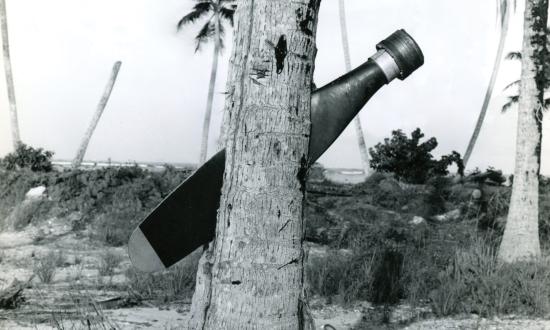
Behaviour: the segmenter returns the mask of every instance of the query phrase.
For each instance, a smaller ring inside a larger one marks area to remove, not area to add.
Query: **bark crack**
[[[297,264],[298,262],[298,258],[294,258],[296,259],[293,259],[289,262],[278,267],[277,269],[279,270],[283,268],[292,264]]]

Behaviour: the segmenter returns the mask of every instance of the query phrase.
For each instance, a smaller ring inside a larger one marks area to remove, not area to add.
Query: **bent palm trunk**
[[[115,83],[122,63],[118,60],[113,67],[112,72],[102,97],[99,103],[95,113],[89,126],[84,136],[75,158],[73,161],[72,166],[75,168],[80,166],[82,162],[86,152],[88,146],[94,131],[97,125],[108,102],[113,88]]]
[[[345,10],[344,0],[339,0],[339,8],[341,31],[343,49],[345,62],[345,67],[347,73],[352,70],[350,55],[349,44],[347,32],[347,28]],[[361,155],[362,165],[365,175],[367,175],[369,171],[369,159],[366,145],[363,131],[359,115],[354,118],[354,124],[357,137],[358,144],[360,155]]]
[[[9,39],[7,21],[7,16],[5,0],[0,0],[0,26],[2,37],[3,60],[8,96],[12,137],[12,141],[14,150],[18,148],[16,147],[21,143],[18,120],[16,102],[12,70],[11,63],[9,43]]]
[[[544,98],[545,69],[548,52],[546,41],[547,35],[546,28],[548,16],[548,0],[527,0],[524,18],[524,31],[522,51],[522,65],[520,85],[515,168],[510,206],[507,221],[498,256],[501,261],[508,263],[540,256],[540,248],[538,223],[539,219],[539,187],[540,153],[542,130],[542,114]]]
[[[492,95],[498,74],[503,56],[504,48],[509,25],[510,10],[508,7],[503,13],[503,18],[500,35],[499,43],[494,63],[493,69],[480,112],[473,132],[463,158],[463,163],[466,168],[480,133],[486,114]]]

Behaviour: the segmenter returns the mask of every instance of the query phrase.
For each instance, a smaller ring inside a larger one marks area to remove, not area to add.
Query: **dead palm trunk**
[[[12,134],[12,140],[14,151],[21,142],[19,130],[16,102],[10,54],[6,7],[5,0],[0,0],[0,27],[2,35],[3,62],[4,66],[10,113],[11,128]]]
[[[214,49],[213,60],[209,85],[207,104],[204,119],[202,132],[201,149],[200,153],[199,166],[206,161],[208,145],[209,129],[210,125],[213,102],[215,85],[216,81],[218,64],[218,60],[220,47],[220,25],[220,18],[218,17],[215,22],[216,30],[215,35]]]
[[[507,221],[498,256],[502,262],[512,262],[540,256],[539,231],[538,227],[539,217],[539,187],[540,153],[542,130],[542,114],[544,102],[545,66],[547,65],[548,51],[546,43],[547,34],[546,30],[548,15],[548,0],[527,0],[525,9],[522,54],[522,65],[519,96],[519,107],[517,133],[515,169],[510,206]]]
[[[225,105],[226,117],[226,164],[215,238],[199,264],[196,289],[191,308],[190,329],[304,329],[308,324],[306,299],[304,290],[303,209],[304,190],[310,129],[311,87],[316,49],[315,40],[319,0],[241,0],[237,9],[236,27],[228,85],[235,86],[228,95]]]
[[[346,69],[346,73],[352,70],[350,55],[348,36],[347,31],[346,16],[345,11],[344,0],[339,0],[339,8],[342,42]],[[362,164],[365,175],[367,175],[369,171],[369,159],[366,145],[361,123],[359,115],[354,119],[355,130],[356,132],[359,150],[361,156]]]
[[[101,99],[97,107],[96,111],[88,128],[82,140],[81,144],[73,161],[72,166],[75,168],[80,166],[82,162],[86,152],[88,146],[94,131],[97,125],[108,102],[113,88],[115,83],[122,63],[118,60],[113,66],[111,75],[108,82]]]
[[[510,8],[503,9],[502,14],[503,16],[498,47],[494,63],[493,69],[480,112],[473,132],[463,158],[463,163],[466,168],[480,133],[486,114],[492,95],[498,74],[503,56],[504,48],[509,25],[510,13]]]

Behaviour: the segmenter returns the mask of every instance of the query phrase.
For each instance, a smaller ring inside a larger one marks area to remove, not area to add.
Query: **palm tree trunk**
[[[539,187],[540,153],[542,130],[542,114],[544,98],[545,69],[548,52],[546,42],[547,34],[546,30],[548,15],[548,0],[527,0],[524,17],[524,31],[522,51],[522,65],[520,85],[515,168],[510,206],[507,221],[498,256],[501,261],[507,263],[540,256],[540,247],[538,227],[539,217]]]
[[[113,88],[115,83],[122,63],[118,60],[113,66],[111,75],[108,82],[101,99],[97,107],[96,111],[88,128],[84,136],[75,158],[71,166],[75,168],[80,166],[82,162],[86,152],[88,146],[94,131],[97,125],[108,102]]]
[[[210,125],[214,94],[217,73],[219,52],[220,45],[219,44],[219,28],[220,20],[219,16],[216,20],[216,37],[214,49],[213,60],[211,71],[207,104],[203,125],[200,156],[199,162],[199,166],[206,161],[208,145],[209,129]]]
[[[19,130],[16,102],[13,78],[11,63],[9,43],[9,39],[7,21],[7,16],[5,0],[0,0],[0,26],[2,37],[3,61],[5,72],[6,82],[10,112],[10,116],[12,136],[12,140],[14,151],[21,142]]]
[[[342,42],[346,69],[346,73],[352,70],[350,55],[349,44],[348,38],[346,18],[344,0],[339,0],[339,8]],[[365,175],[367,175],[369,171],[369,159],[367,149],[360,119],[359,115],[354,118],[355,129],[363,168]]]
[[[198,272],[197,285],[191,308],[190,329],[310,329],[304,286],[304,255],[303,244],[304,234],[303,211],[304,189],[310,129],[311,89],[315,52],[315,39],[319,0],[241,0],[237,9],[237,23],[233,46],[232,81],[234,88],[226,102],[224,111],[232,111],[224,118],[229,121],[226,134],[226,164],[215,238],[200,264],[203,270]]]
[[[480,133],[493,92],[503,56],[504,48],[509,26],[510,12],[510,8],[508,8],[502,13],[503,19],[501,27],[499,43],[494,63],[493,69],[480,112],[477,120],[476,125],[469,142],[463,158],[463,163],[466,168]]]

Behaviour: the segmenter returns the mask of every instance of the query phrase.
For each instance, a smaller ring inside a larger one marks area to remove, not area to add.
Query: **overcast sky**
[[[197,162],[213,48],[207,47],[195,55],[193,38],[200,26],[191,26],[185,32],[176,33],[176,22],[191,9],[191,0],[7,0],[12,59],[22,139],[26,143],[54,151],[57,159],[72,159],[88,125],[115,61],[120,59],[123,64],[112,96],[90,144],[86,158],[92,160]],[[404,28],[417,40],[425,55],[425,65],[404,82],[396,81],[379,92],[361,112],[360,116],[370,147],[389,135],[391,130],[400,128],[407,132],[419,127],[429,136],[435,136],[439,142],[436,154],[441,155],[456,150],[463,153],[473,129],[491,72],[498,40],[495,0],[425,0],[421,1],[399,0],[370,1],[346,0],[352,64],[357,67],[375,51],[375,44],[397,29]],[[471,159],[470,167],[495,166],[509,173],[513,171],[516,127],[516,110],[501,115],[500,109],[505,99],[502,88],[519,76],[519,63],[505,61],[478,145]],[[321,86],[344,73],[337,0],[322,0],[317,39],[318,52],[315,75],[316,86]],[[353,168],[361,167],[353,128],[348,129],[320,160],[325,166]],[[227,38],[228,46],[220,63],[211,131],[210,152],[214,150],[219,131],[231,38]],[[0,74],[0,157],[11,150],[7,97],[4,76]],[[518,50],[521,44],[521,20],[523,8],[518,8],[512,22],[506,50]],[[543,142],[543,173],[550,174],[548,159],[548,143]]]

